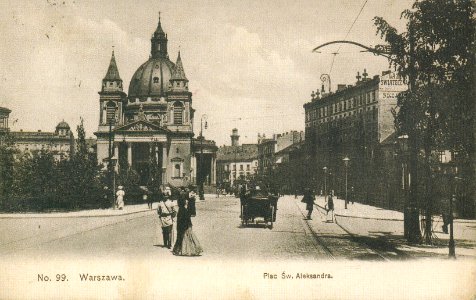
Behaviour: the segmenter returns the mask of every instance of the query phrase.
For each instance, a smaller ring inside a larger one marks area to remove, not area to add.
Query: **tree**
[[[13,136],[7,131],[6,133],[0,134],[0,207],[4,206],[6,201],[10,200],[11,191],[13,183],[13,176],[14,156],[15,152]]]
[[[474,89],[473,85],[475,49],[475,27],[474,8],[471,0],[424,0],[413,3],[412,10],[405,10],[401,16],[407,20],[406,32],[400,33],[380,16],[374,18],[378,34],[387,41],[390,47],[391,58],[390,62],[409,83],[409,91],[398,94],[398,108],[395,112],[395,122],[397,133],[408,135],[410,147],[410,164],[412,179],[410,192],[414,202],[418,197],[418,153],[423,150],[425,188],[426,228],[425,242],[431,243],[432,185],[432,151],[440,149],[448,149],[461,152],[469,165],[474,166]],[[474,170],[465,172],[473,187],[470,192],[474,194]]]

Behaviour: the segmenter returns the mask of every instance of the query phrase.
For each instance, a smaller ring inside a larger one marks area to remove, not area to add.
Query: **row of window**
[[[246,170],[250,171],[251,169],[251,164],[247,164],[246,166]],[[244,170],[244,165],[242,164],[239,165],[239,170],[242,171]],[[229,165],[225,165],[225,171],[230,171],[230,169],[231,169]],[[235,171],[236,171],[236,164],[233,164],[232,166],[232,170]]]
[[[355,108],[372,103],[377,102],[377,89],[372,91],[368,92],[349,99],[339,101],[319,108],[315,108],[307,112],[306,113],[306,122],[316,118],[320,118],[325,117]]]
[[[361,109],[348,112],[339,114],[340,115],[319,119],[320,120],[312,119],[307,122],[306,123],[306,127],[310,127],[312,126],[314,127],[320,124],[331,122],[335,120],[338,120],[349,117],[355,117],[364,113],[364,119],[367,121],[377,121],[378,115],[378,113],[377,106],[375,105],[371,107],[367,107],[366,112],[361,107]]]

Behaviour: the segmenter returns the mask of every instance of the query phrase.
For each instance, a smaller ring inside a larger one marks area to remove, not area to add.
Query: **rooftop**
[[[222,146],[218,149],[217,154],[217,161],[251,161],[258,158],[258,144],[243,144],[238,146]]]

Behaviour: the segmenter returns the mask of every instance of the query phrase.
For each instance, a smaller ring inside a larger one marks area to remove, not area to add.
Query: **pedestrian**
[[[304,203],[306,203],[306,210],[308,211],[306,219],[308,220],[312,220],[311,216],[313,211],[314,203],[315,198],[311,190],[312,189],[306,188],[305,192],[304,190],[304,195],[302,201]]]
[[[331,222],[334,222],[334,204],[333,200],[334,192],[332,189],[330,193],[329,193],[326,206],[327,206],[327,216],[329,213],[330,210],[331,212]]]
[[[443,233],[448,234],[448,227],[451,221],[452,216],[450,212],[449,201],[446,197],[442,199],[441,204],[441,210],[443,223],[442,228]]]
[[[118,209],[121,210],[124,208],[124,201],[125,191],[123,190],[123,186],[118,186],[118,191],[116,193],[117,198],[116,203]]]
[[[240,192],[240,207],[241,209],[240,218],[242,218],[242,216],[246,207],[247,194],[247,190],[246,185],[242,185]],[[246,217],[246,212],[245,215]]]
[[[190,213],[191,217],[195,217],[196,215],[196,205],[195,207],[196,199],[196,193],[194,188],[193,186],[190,190],[190,191],[188,194],[188,206],[187,206]]]
[[[197,256],[201,254],[203,250],[197,238],[192,230],[192,224],[190,214],[186,206],[185,196],[179,196],[178,203],[179,208],[177,216],[177,237],[176,242],[173,249],[173,254],[183,256]]]
[[[147,204],[149,209],[152,209],[152,201],[153,203],[152,195],[150,195],[150,192],[148,188],[146,187],[144,187],[143,192],[143,201],[148,203]]]
[[[158,206],[157,212],[159,216],[160,224],[162,230],[163,242],[163,246],[170,249],[172,244],[172,238],[174,218],[176,214],[173,203],[167,198],[164,202],[164,198],[160,198]]]

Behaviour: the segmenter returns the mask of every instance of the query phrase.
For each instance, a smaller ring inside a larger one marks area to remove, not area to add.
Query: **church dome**
[[[141,65],[134,74],[130,82],[128,95],[132,98],[135,97],[139,97],[160,96],[165,95],[168,90],[175,65],[166,57],[151,57],[148,61]]]
[[[68,123],[67,124],[64,120],[59,123],[58,124],[56,127],[58,129],[70,129],[70,127]]]

